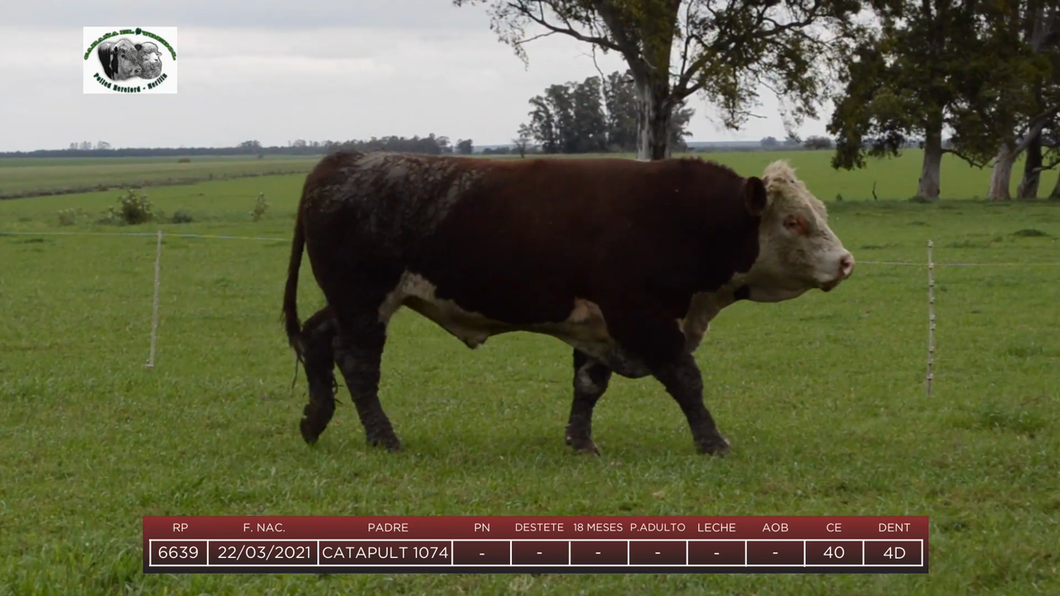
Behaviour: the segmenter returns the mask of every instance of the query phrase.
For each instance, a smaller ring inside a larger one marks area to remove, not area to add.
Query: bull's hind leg
[[[301,433],[307,444],[314,444],[326,428],[332,418],[335,408],[335,389],[333,342],[337,332],[336,323],[329,308],[323,308],[304,322],[301,334],[304,343],[303,358],[309,389],[309,400],[304,409],[300,425]]]
[[[566,444],[579,453],[591,453],[599,455],[599,450],[591,438],[592,415],[595,404],[607,389],[612,372],[609,368],[575,348],[573,356],[574,374],[573,386],[574,392],[569,421],[566,430]]]
[[[380,321],[379,310],[337,310],[338,333],[334,341],[335,360],[343,376],[365,431],[368,444],[374,446],[382,446],[391,451],[400,450],[400,443],[378,399],[381,359],[386,339],[386,324]]]

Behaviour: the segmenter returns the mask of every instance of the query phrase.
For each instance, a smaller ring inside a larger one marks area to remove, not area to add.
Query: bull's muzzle
[[[821,289],[825,292],[828,292],[835,288],[839,283],[849,278],[853,273],[855,262],[854,258],[850,252],[846,252],[839,260],[838,275],[833,279],[821,285]]]

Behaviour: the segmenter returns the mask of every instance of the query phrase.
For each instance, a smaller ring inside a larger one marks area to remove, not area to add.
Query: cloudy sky
[[[295,140],[341,140],[389,135],[441,135],[473,139],[476,145],[507,143],[527,116],[527,100],[550,84],[582,79],[597,73],[587,46],[555,35],[528,45],[528,69],[491,31],[484,7],[453,7],[450,0],[267,0],[251,3],[228,0],[185,0],[173,2],[35,0],[5,3],[0,30],[0,151],[64,148],[74,141],[107,141],[114,147],[173,146],[229,146],[253,138],[268,146]],[[85,95],[82,83],[84,26],[127,27],[178,26],[179,91],[174,95]],[[695,140],[757,139],[784,134],[776,102],[767,92],[755,118],[739,131],[724,130],[713,111],[698,97],[691,102],[697,111],[690,127]],[[624,68],[620,57],[597,56],[604,73]],[[803,136],[824,133],[823,122],[808,122],[799,130]]]

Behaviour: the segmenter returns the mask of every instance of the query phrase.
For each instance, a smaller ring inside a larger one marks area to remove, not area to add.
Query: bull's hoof
[[[589,436],[580,436],[567,434],[565,438],[566,445],[571,446],[576,454],[589,454],[599,456],[600,450]]]
[[[697,451],[701,454],[723,456],[731,453],[731,449],[727,440],[719,434],[712,435],[696,441]]]
[[[300,422],[300,428],[301,434],[306,444],[311,446],[316,444],[320,435],[323,431],[317,424],[313,424],[308,418],[302,418]]]
[[[366,440],[368,446],[373,447],[381,447],[390,452],[396,452],[401,451],[401,444],[399,439],[396,436],[392,435],[369,435]]]
[[[601,455],[600,451],[593,441],[589,440],[584,442],[571,445],[571,446],[576,454],[585,454],[599,456]]]

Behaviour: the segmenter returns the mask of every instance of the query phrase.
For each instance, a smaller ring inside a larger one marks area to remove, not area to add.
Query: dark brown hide
[[[579,300],[599,307],[614,347],[596,353],[576,355],[575,367],[587,380],[575,399],[590,408],[611,370],[626,377],[655,376],[682,406],[701,451],[720,452],[725,446],[702,402],[700,377],[677,321],[686,315],[693,293],[717,291],[737,272],[748,272],[758,255],[759,217],[766,204],[765,187],[757,177],[743,178],[727,167],[691,158],[644,162],[616,159],[498,160],[400,154],[343,152],[326,156],[307,177],[298,213],[284,304],[286,328],[292,346],[303,360],[314,354],[332,356],[345,377],[371,441],[397,449],[398,443],[377,399],[379,366],[388,315],[384,304],[411,273],[433,285],[433,299],[450,301],[463,311],[488,319],[483,336],[569,321]],[[327,299],[330,315],[315,314],[316,327],[301,329],[295,299],[304,243],[316,281]],[[328,423],[309,410],[331,413],[322,364],[306,361],[317,369],[303,425],[303,436],[312,443]],[[576,405],[571,418],[586,419],[584,428],[568,429],[568,442],[591,451],[585,408]],[[421,297],[407,296],[399,302],[428,316],[433,311]],[[323,335],[335,345],[333,355],[321,345]],[[336,330],[323,333],[325,322]]]

